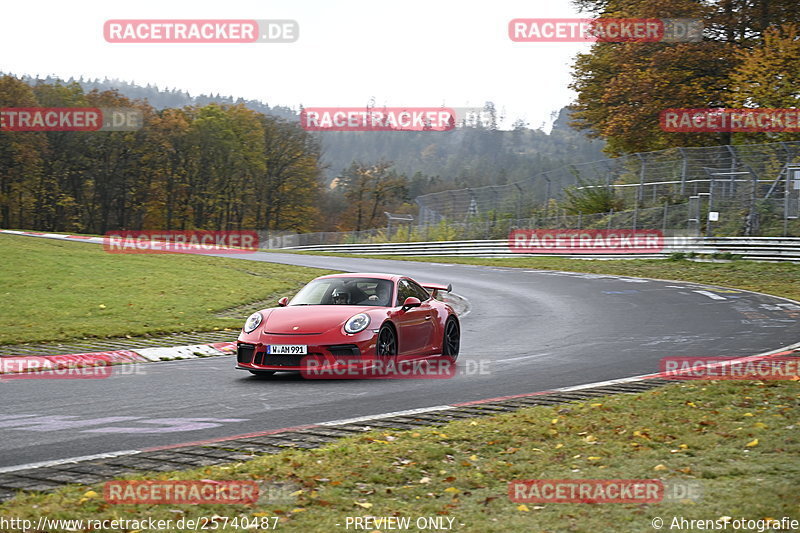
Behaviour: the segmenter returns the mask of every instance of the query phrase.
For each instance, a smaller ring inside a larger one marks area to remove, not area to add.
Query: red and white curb
[[[24,372],[60,370],[71,368],[81,368],[133,363],[141,363],[181,359],[191,359],[232,354],[236,352],[236,342],[221,342],[210,344],[146,348],[60,355],[36,356],[8,356],[0,357],[0,374],[20,373]]]
[[[78,240],[100,244],[105,242],[104,237],[96,237],[84,235],[76,235],[64,234],[41,232],[16,230],[0,229],[0,233],[13,235],[28,236],[53,239],[62,240]]]
[[[216,253],[242,253],[256,251],[249,248],[240,248],[233,246],[212,246],[211,249],[197,244],[190,244],[182,245],[180,249],[174,248],[166,252],[160,247],[171,243],[158,239],[136,240],[132,243],[128,242],[115,245],[113,240],[108,237],[101,236],[79,235],[16,230],[0,229],[0,234],[35,237],[68,241],[78,241],[96,244],[101,244],[107,247],[112,246],[119,246],[123,249],[127,249],[127,253],[135,253],[150,249],[159,253],[187,253],[191,254]],[[125,250],[119,250],[119,253],[125,253]]]

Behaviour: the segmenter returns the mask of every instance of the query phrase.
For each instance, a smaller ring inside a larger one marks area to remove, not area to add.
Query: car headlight
[[[347,320],[344,326],[344,330],[348,333],[354,334],[362,331],[367,328],[370,323],[370,319],[368,315],[363,313],[355,315]]]
[[[260,312],[257,312],[250,315],[246,321],[243,329],[245,333],[249,333],[255,330],[261,323],[263,318]]]

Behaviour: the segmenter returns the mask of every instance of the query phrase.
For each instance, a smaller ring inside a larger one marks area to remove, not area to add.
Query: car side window
[[[417,284],[413,282],[408,282],[413,292],[412,296],[418,297],[421,303],[431,298],[431,296],[424,288]]]
[[[398,292],[396,305],[401,306],[407,297],[414,296],[412,288],[409,282],[405,280],[400,280],[398,283]]]
[[[430,298],[430,294],[423,288],[414,282],[407,280],[400,280],[398,283],[398,291],[397,306],[402,305],[406,298],[411,297],[417,297],[422,303]]]

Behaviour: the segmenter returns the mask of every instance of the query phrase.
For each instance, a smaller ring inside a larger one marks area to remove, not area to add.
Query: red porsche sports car
[[[442,291],[451,291],[451,285],[421,284],[406,276],[383,274],[359,273],[326,275],[312,280],[289,301],[285,296],[278,301],[279,307],[266,309],[253,313],[247,320],[237,341],[237,368],[256,374],[272,374],[277,371],[305,371],[312,364],[318,369],[364,364],[365,360],[380,361],[393,360],[399,362],[441,357],[453,362],[458,355],[460,342],[460,323],[452,307],[438,298]]]

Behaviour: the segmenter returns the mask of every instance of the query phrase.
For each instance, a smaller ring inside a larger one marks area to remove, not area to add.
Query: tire
[[[397,356],[398,345],[397,336],[395,330],[389,324],[385,324],[379,329],[378,338],[376,346],[376,354],[379,356]]]
[[[271,376],[275,374],[275,371],[252,370],[251,370],[249,370],[249,372],[257,377],[261,378],[265,378]]]
[[[457,319],[451,316],[447,320],[445,324],[442,348],[442,355],[447,357],[454,361],[457,359],[460,347],[460,326]]]

